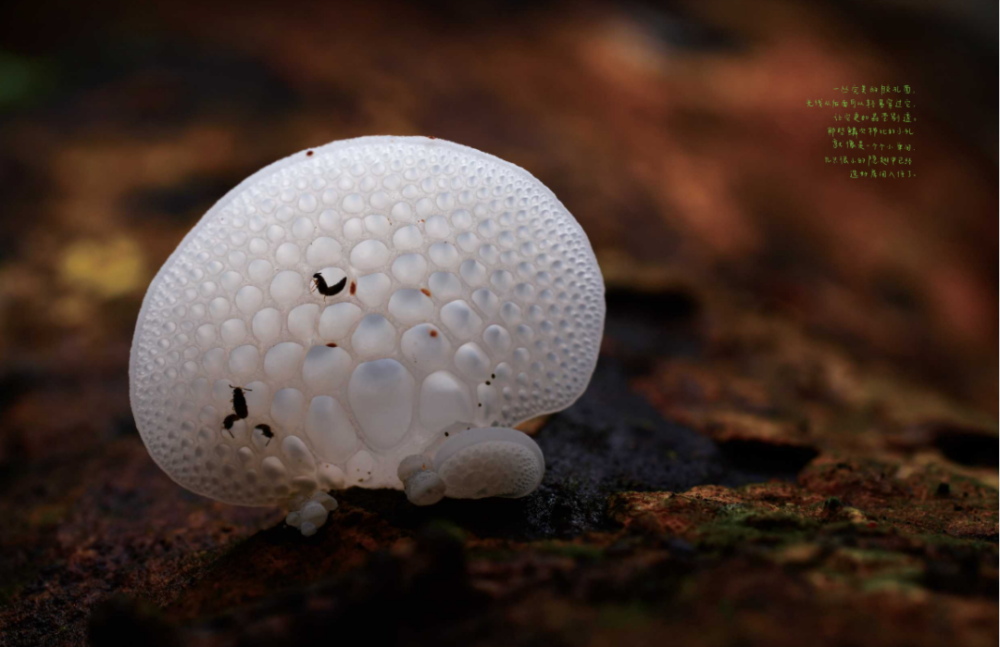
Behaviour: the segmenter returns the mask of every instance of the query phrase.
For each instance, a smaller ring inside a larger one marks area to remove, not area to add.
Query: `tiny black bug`
[[[345,287],[347,283],[347,278],[346,276],[334,285],[328,286],[325,279],[321,273],[315,273],[313,276],[314,285],[319,293],[325,296],[334,296],[340,293]]]
[[[275,437],[272,431],[270,426],[266,424],[258,424],[255,429],[260,430],[261,434],[267,439],[265,446],[269,445],[270,441]]]
[[[224,420],[224,426],[225,430],[229,431],[231,437],[235,438],[235,437],[231,430],[234,424],[239,418],[236,414],[229,414]]]
[[[248,415],[248,409],[244,391],[249,392],[252,390],[239,387],[230,386],[233,390],[233,396],[232,400],[235,416],[240,419],[245,419]]]

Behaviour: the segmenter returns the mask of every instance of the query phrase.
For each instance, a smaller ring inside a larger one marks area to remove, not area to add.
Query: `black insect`
[[[235,415],[238,419],[245,419],[248,415],[248,409],[245,396],[245,392],[251,392],[251,390],[238,387],[229,386],[233,389],[233,397],[231,401],[232,402]]]
[[[269,445],[270,441],[275,437],[272,431],[270,426],[266,424],[260,424],[255,427],[255,429],[260,431],[263,436],[267,439],[265,446]]]
[[[240,418],[235,414],[229,414],[224,420],[224,426],[225,430],[229,431],[231,437],[235,438],[235,436],[231,430],[234,424]]]
[[[347,283],[347,278],[346,276],[338,282],[331,286],[327,285],[325,278],[323,277],[321,273],[314,273],[313,278],[315,287],[319,293],[325,296],[334,296],[340,293],[345,287]]]

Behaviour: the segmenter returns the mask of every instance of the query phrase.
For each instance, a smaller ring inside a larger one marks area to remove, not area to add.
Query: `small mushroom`
[[[541,482],[545,469],[544,457],[541,450],[534,440],[522,432],[511,428],[494,427],[471,429],[458,436],[449,439],[436,452],[433,469],[446,485],[446,496],[453,498],[477,499],[487,497],[520,498],[533,492]]]
[[[420,506],[431,505],[441,500],[445,494],[445,485],[443,481],[433,470],[433,460],[423,455],[411,455],[401,461],[397,470],[397,475],[404,484],[404,490],[409,501],[414,504]]]
[[[325,492],[319,492],[300,502],[299,508],[289,513],[285,520],[288,525],[299,529],[304,536],[310,536],[316,533],[326,522],[329,513],[337,509],[338,505],[334,498]]]
[[[424,470],[413,474],[405,483],[404,490],[409,501],[414,504],[420,506],[434,505],[446,495],[446,484],[436,472],[429,470]]]

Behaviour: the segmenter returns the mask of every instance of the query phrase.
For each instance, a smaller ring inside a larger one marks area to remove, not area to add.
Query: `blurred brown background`
[[[602,360],[669,423],[683,425],[723,448],[736,441],[791,448],[792,454],[765,454],[795,471],[816,456],[887,461],[896,480],[932,465],[975,480],[982,523],[965,534],[983,546],[945,564],[960,570],[959,597],[991,581],[989,606],[942,606],[949,636],[996,643],[996,549],[998,294],[996,3],[924,1],[517,2],[393,3],[359,2],[8,3],[0,22],[0,511],[8,521],[0,534],[0,628],[12,644],[71,644],[84,639],[94,606],[117,589],[167,610],[165,623],[181,632],[210,613],[187,588],[218,552],[281,519],[268,511],[233,509],[180,493],[146,458],[128,411],[127,357],[136,316],[149,279],[200,215],[241,179],[278,158],[328,141],[370,134],[430,135],[472,146],[523,166],[551,188],[582,223],[595,248],[610,291],[608,332]],[[910,84],[915,90],[914,180],[856,180],[822,160],[830,150],[830,110],[808,109],[806,99],[834,99],[833,86]],[[828,630],[833,639],[892,643],[937,639],[928,629],[903,629],[920,610],[896,599],[876,635],[858,637],[843,626]],[[718,611],[738,624],[704,643],[780,644],[779,612],[765,611],[748,621],[734,605]],[[614,630],[578,636],[518,615],[528,643],[542,635],[568,643],[611,641]],[[294,545],[267,563],[281,585],[247,594],[253,601],[304,581],[283,575],[296,561]],[[640,642],[661,635],[630,607],[610,622]],[[752,476],[694,478],[687,485],[768,480],[767,468],[741,465]],[[402,531],[372,539],[347,564],[412,536]],[[638,485],[607,490],[667,490],[662,482],[636,477]],[[594,601],[560,601],[564,621]],[[143,610],[113,608],[134,624],[152,622]],[[970,516],[952,506],[934,532]],[[328,565],[304,580],[324,581],[341,571]],[[891,496],[922,498],[911,483]],[[717,627],[715,611],[697,621]],[[555,533],[577,544],[583,534]],[[685,535],[657,525],[659,535]],[[837,614],[818,602],[817,615]],[[359,502],[358,514],[379,516]]]

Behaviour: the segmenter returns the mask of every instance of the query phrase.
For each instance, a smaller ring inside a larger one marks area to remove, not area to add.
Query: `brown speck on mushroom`
[[[336,348],[337,346],[337,344],[333,342],[331,342],[326,344],[327,347]]]
[[[429,297],[432,296],[432,295],[429,289],[425,288],[421,288],[421,290],[420,291],[425,295]]]
[[[308,150],[306,154],[307,156],[311,156],[315,153],[311,150],[309,152]]]
[[[429,331],[429,335],[432,337],[436,337],[439,335],[438,334],[437,330],[432,329]]]
[[[355,295],[356,293],[357,286],[355,281],[352,281],[350,285],[350,295]]]

